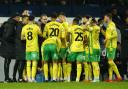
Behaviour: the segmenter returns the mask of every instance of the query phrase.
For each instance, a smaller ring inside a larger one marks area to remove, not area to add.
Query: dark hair
[[[47,16],[47,14],[43,13],[43,15],[42,13],[40,17],[45,16]]]
[[[35,16],[31,15],[29,17],[29,21],[33,21],[35,18]]]
[[[76,17],[74,17],[80,20],[82,20],[82,16],[79,15]]]
[[[55,20],[58,16],[56,12],[54,12],[53,14],[52,12],[51,18],[55,18]]]
[[[79,24],[79,19],[78,18],[74,18],[73,21],[73,23]]]
[[[30,16],[26,15],[22,15],[21,17],[23,18],[28,17]]]
[[[108,17],[111,19],[112,19],[112,14],[111,13],[108,13],[104,15]]]
[[[96,23],[97,22],[95,18],[94,17],[91,21],[92,23]]]

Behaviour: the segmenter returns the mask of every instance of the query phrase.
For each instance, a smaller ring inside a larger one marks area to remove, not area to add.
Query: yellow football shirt
[[[64,39],[64,40],[60,42],[62,42],[61,47],[62,48],[66,48],[67,37],[66,39],[67,35],[67,34],[69,27],[69,26],[68,22],[63,22],[62,25],[64,29],[65,33],[64,36],[65,34]]]
[[[70,51],[73,52],[80,52],[84,51],[84,47],[83,43],[84,39],[84,32],[82,27],[78,25],[75,25],[71,26],[71,27],[69,31],[71,35],[71,42]]]
[[[50,21],[52,22],[47,23],[44,29],[43,36],[43,37],[48,38],[53,37],[64,38],[65,36],[65,32],[63,27],[61,23],[54,21]]]
[[[106,44],[106,48],[116,48],[117,46],[117,34],[116,27],[114,23],[114,22],[111,21],[110,24],[109,22],[106,30],[106,40],[107,38]]]
[[[92,40],[93,48],[96,49],[100,49],[99,37],[100,31],[100,27],[96,25],[92,26],[93,31],[92,29]]]
[[[39,51],[38,42],[38,35],[42,35],[41,31],[40,30],[39,26],[38,26],[35,24],[29,24],[25,25],[22,29],[22,31],[21,36],[25,38],[26,42],[26,51],[29,52],[37,51],[38,52]]]

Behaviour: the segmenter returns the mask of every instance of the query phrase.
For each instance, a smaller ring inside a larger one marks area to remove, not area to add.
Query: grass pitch
[[[65,82],[61,83],[51,83],[53,82],[45,83],[0,83],[0,89],[128,89],[128,81],[125,81],[121,82],[117,82],[109,83],[105,82],[95,83],[86,83],[82,82],[78,83],[74,82],[68,83],[63,83]]]

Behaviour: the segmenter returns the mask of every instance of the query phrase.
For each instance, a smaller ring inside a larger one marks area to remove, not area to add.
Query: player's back
[[[38,51],[38,36],[40,29],[36,24],[28,24],[23,27],[23,32],[25,36],[26,42],[26,51]]]
[[[62,24],[58,22],[54,21],[50,21],[52,22],[47,23],[45,27],[44,31],[43,35],[44,34],[43,36],[48,38],[51,37],[60,37],[58,38],[62,37],[62,33],[64,29],[63,28]]]
[[[84,50],[83,45],[84,35],[84,31],[82,27],[78,25],[73,25],[71,28],[70,32],[72,37],[71,42],[71,47],[70,47],[72,51],[77,51],[75,52],[79,51],[77,52],[82,51]]]

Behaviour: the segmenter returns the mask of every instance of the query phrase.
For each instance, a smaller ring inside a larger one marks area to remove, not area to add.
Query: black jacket
[[[21,38],[21,32],[24,25],[25,24],[23,24],[20,22],[19,21],[16,25],[15,34],[15,49],[16,59],[19,60],[24,60],[25,58],[25,43],[26,45],[25,41],[22,41]]]
[[[15,57],[15,27],[17,22],[14,20],[10,18],[4,25],[3,33],[1,39],[0,53],[0,57],[1,56],[5,58],[7,58],[14,59]]]

